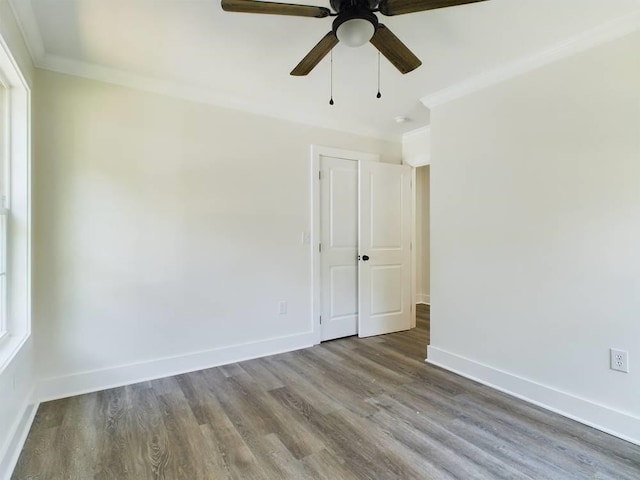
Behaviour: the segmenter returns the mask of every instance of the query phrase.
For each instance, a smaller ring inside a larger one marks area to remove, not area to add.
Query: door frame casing
[[[411,328],[415,328],[417,325],[417,273],[418,269],[417,262],[417,251],[418,247],[417,242],[417,168],[412,166],[411,179],[411,194],[412,198],[411,213],[411,261],[411,298],[412,302],[411,323]]]
[[[316,145],[311,145],[310,152],[311,156],[310,167],[311,202],[311,227],[310,236],[311,258],[311,320],[314,344],[320,344],[322,331],[320,322],[321,308],[320,296],[321,292],[321,282],[320,253],[319,248],[321,235],[320,228],[320,181],[319,177],[320,171],[320,156],[328,156],[355,161],[380,161],[380,155],[371,153],[348,150]]]

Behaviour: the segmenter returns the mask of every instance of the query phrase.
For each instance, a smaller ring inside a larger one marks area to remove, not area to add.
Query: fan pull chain
[[[329,103],[330,105],[334,105],[333,94],[333,61],[332,50],[330,53],[330,99]]]
[[[380,99],[382,95],[381,96],[380,89],[380,52],[378,52],[378,91],[376,97],[376,98]]]

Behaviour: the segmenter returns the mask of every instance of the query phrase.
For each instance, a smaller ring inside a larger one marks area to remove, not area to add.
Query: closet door
[[[358,333],[360,337],[376,335],[411,329],[411,170],[408,166],[371,162],[359,162],[359,190],[358,295]]]
[[[320,209],[321,248],[320,257],[321,283],[321,341],[358,334],[358,267],[357,263],[358,245],[358,161],[322,156],[320,160],[321,179],[320,184]]]

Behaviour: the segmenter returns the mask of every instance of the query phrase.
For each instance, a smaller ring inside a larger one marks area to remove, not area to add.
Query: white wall
[[[431,110],[432,127],[431,203],[432,277],[431,360],[536,401],[640,443],[640,33],[636,33]],[[628,375],[609,370],[609,347],[629,350],[631,371]]]
[[[402,159],[404,163],[413,167],[422,166],[429,164],[431,151],[431,138],[430,127],[426,126],[404,134],[402,138]]]
[[[41,395],[51,397],[219,362],[238,355],[246,356],[311,344],[310,246],[302,244],[302,232],[310,230],[310,144],[380,153],[384,161],[400,163],[401,145],[203,105],[39,70],[36,81],[36,209],[38,214],[36,331],[39,371],[44,379],[62,377],[45,383]],[[214,354],[218,349],[290,336],[265,350],[251,345],[233,350],[231,356]],[[144,362],[193,355],[192,361],[177,360],[145,366]],[[278,315],[278,301],[288,301],[288,314]]]
[[[27,421],[30,409],[30,394],[34,384],[32,340],[28,340],[7,366],[0,373],[0,478],[5,478],[12,467],[12,463],[19,448],[20,437],[24,433],[21,429]],[[33,75],[31,61],[10,7],[6,1],[0,1],[0,35],[6,44],[26,80],[30,85]]]
[[[416,168],[416,265],[416,282],[417,302],[424,303],[430,303],[430,258],[429,205],[430,171],[429,165]]]

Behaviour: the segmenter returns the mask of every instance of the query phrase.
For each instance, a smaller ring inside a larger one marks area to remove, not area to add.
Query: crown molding
[[[640,29],[640,9],[630,14],[618,18],[587,31],[555,46],[498,68],[487,71],[422,98],[421,102],[430,109],[494,85],[522,75],[546,65],[589,49],[622,37]]]
[[[414,137],[418,137],[426,135],[430,135],[430,125],[426,125],[428,126],[421,127],[407,132],[402,135],[403,141],[410,139]]]
[[[249,101],[231,97],[213,90],[184,83],[157,79],[125,71],[79,61],[47,53],[30,0],[8,0],[25,41],[34,65],[38,68],[94,80],[167,96],[292,122],[394,142],[398,142],[428,127],[423,127],[403,135],[383,133],[367,127],[335,123],[335,119],[324,121],[296,110],[279,110],[277,115],[270,106],[259,106]],[[424,97],[419,100],[429,109],[529,72],[550,63],[627,35],[640,28],[640,9],[572,38],[547,50],[536,53],[507,65],[480,74]]]
[[[39,60],[45,56],[45,51],[44,44],[34,11],[30,0],[7,0],[20,30],[30,55],[33,64],[37,66]]]
[[[431,157],[428,153],[415,156],[411,157],[403,158],[403,163],[411,167],[416,168],[424,166],[430,165],[431,161]]]
[[[356,135],[397,143],[401,142],[401,135],[385,133],[365,126],[356,126],[333,119],[319,119],[315,116],[306,114],[296,109],[274,111],[272,107],[267,105],[259,106],[250,101],[232,97],[211,89],[174,81],[162,80],[126,71],[80,61],[48,53],[46,51],[31,0],[8,0],[25,41],[34,66],[41,69],[117,85],[141,91],[153,93],[223,108],[230,109],[290,122],[349,133]]]
[[[401,135],[387,134],[382,133],[377,130],[364,127],[356,127],[345,124],[337,123],[333,120],[323,120],[313,116],[307,115],[298,110],[280,110],[276,113],[270,106],[257,105],[245,100],[233,97],[227,94],[221,94],[211,89],[195,86],[182,82],[163,80],[86,62],[79,61],[46,53],[36,63],[36,67],[55,72],[117,85],[136,90],[153,93],[212,106],[240,111],[284,121],[288,121],[331,130],[337,130],[353,134],[397,143],[401,142]]]
[[[430,163],[431,158],[430,153],[430,126],[425,126],[405,133],[402,138],[403,142],[403,163],[415,168],[431,164]],[[413,145],[411,148],[408,148],[409,143]],[[418,144],[418,148],[416,148],[415,144]]]

